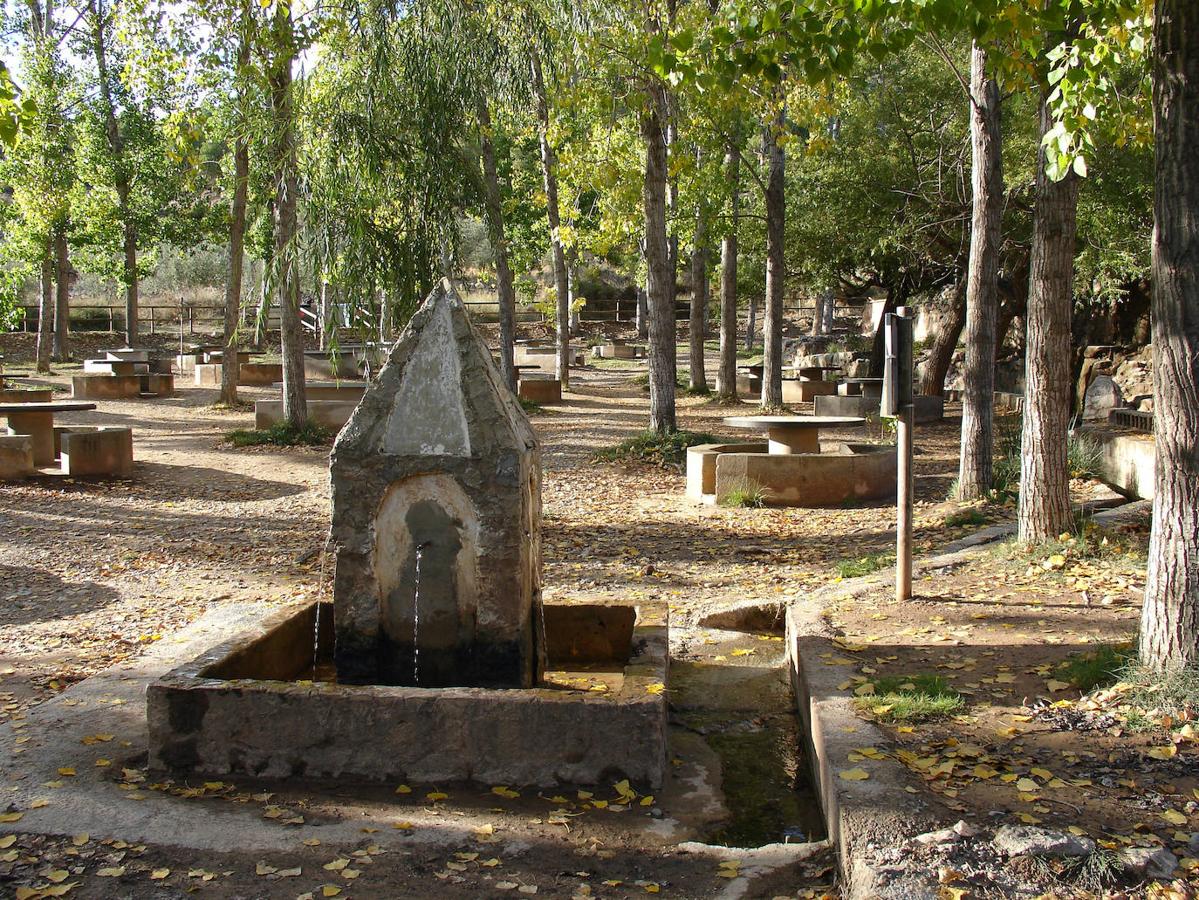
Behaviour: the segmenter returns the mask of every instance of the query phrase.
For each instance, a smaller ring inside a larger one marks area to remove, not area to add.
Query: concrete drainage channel
[[[742,656],[754,662],[712,678],[690,671],[685,646],[672,660],[673,715],[684,723],[725,711],[747,707],[760,711],[752,721],[777,740],[775,747],[792,746],[794,753],[775,754],[763,772],[762,760],[770,756],[766,737],[738,740],[731,718],[711,743],[717,750],[726,739],[731,755],[721,754],[726,774],[741,766],[746,777],[765,779],[757,789],[763,812],[758,823],[745,821],[738,802],[753,800],[753,791],[740,794],[739,778],[724,787],[732,815],[729,825],[711,836],[716,843],[765,838],[785,820],[783,841],[793,828],[813,839],[819,835],[835,853],[842,897],[938,897],[935,875],[910,874],[882,885],[873,862],[872,847],[900,845],[939,826],[921,797],[920,784],[905,766],[891,759],[872,760],[870,780],[846,781],[836,776],[855,748],[888,744],[883,731],[855,714],[851,695],[840,687],[855,669],[835,662],[834,634],[824,615],[825,603],[832,598],[861,595],[892,579],[894,573],[883,571],[866,577],[843,581],[816,593],[801,605],[788,607],[781,603],[751,603],[714,611],[699,619],[700,627],[720,646],[754,650]],[[942,554],[917,561],[917,574],[949,570],[968,563],[974,554],[1014,533],[1013,524],[986,528],[947,546]],[[1150,501],[1139,501],[1094,513],[1094,521],[1106,525],[1143,512]],[[791,780],[794,792],[784,800],[780,788],[784,780]],[[769,640],[783,631],[783,641]]]

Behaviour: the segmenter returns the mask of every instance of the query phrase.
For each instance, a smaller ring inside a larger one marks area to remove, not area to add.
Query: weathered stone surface
[[[1167,849],[1160,847],[1131,847],[1120,850],[1117,855],[1124,870],[1129,874],[1140,878],[1161,879],[1170,878],[1179,866],[1179,858]]]
[[[56,437],[61,449],[62,471],[69,476],[116,475],[128,476],[133,472],[133,447],[131,428],[119,426],[70,426],[56,428]]]
[[[1083,414],[1084,420],[1095,420],[1106,421],[1110,410],[1123,407],[1125,403],[1123,395],[1119,387],[1110,375],[1100,375],[1095,377],[1086,391]]]
[[[358,404],[355,400],[308,399],[307,403],[308,421],[334,432],[339,431],[347,424]],[[255,400],[255,429],[264,430],[285,421],[283,400]]]
[[[539,676],[542,660],[538,629],[540,597],[540,453],[536,435],[449,282],[442,283],[414,316],[337,441],[331,457],[332,537],[336,550],[337,670],[344,683],[530,687]]]
[[[16,388],[0,389],[0,404],[7,403],[44,403],[53,401],[53,392],[51,388]]]
[[[134,374],[124,375],[91,374],[72,376],[72,396],[76,399],[121,399],[136,398],[140,396],[142,385],[142,376]]]
[[[239,385],[270,385],[281,380],[283,376],[283,368],[281,363],[258,363],[242,362],[239,368]]]
[[[833,452],[794,454],[721,453],[716,458],[715,495],[718,503],[734,491],[749,488],[762,488],[766,505],[810,507],[838,506],[846,502],[888,498],[894,495],[896,482],[896,458],[894,446],[845,443]]]
[[[1028,826],[1002,826],[996,833],[992,843],[998,850],[1010,857],[1026,855],[1057,856],[1062,857],[1087,855],[1095,851],[1095,841],[1086,837],[1079,837],[1066,833]]]
[[[521,377],[518,382],[518,394],[520,398],[526,401],[539,404],[561,402],[562,396],[562,388],[560,379],[547,377]]]
[[[34,460],[33,439],[28,435],[0,433],[0,480],[11,480],[22,479],[34,473]]]

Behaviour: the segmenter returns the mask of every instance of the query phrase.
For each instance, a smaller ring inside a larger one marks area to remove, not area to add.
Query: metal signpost
[[[902,307],[896,313],[887,314],[885,324],[885,355],[883,397],[881,407],[881,415],[896,418],[897,456],[897,519],[896,596],[899,601],[910,600],[912,593],[913,471],[913,425],[914,417],[912,340],[913,322]]]

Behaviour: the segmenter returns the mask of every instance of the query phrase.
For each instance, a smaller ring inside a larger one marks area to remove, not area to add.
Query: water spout
[[[424,550],[431,545],[431,541],[424,541],[417,545],[415,549],[414,605],[413,616],[413,675],[414,685],[419,686],[420,679],[419,672],[419,618],[421,563]]]

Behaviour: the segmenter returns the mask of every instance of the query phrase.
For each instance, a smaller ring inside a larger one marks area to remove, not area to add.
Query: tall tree
[[[272,175],[275,186],[273,274],[276,302],[280,317],[281,351],[283,366],[283,412],[286,423],[293,428],[304,427],[308,418],[305,384],[303,335],[300,320],[300,297],[297,196],[299,181],[297,168],[296,119],[293,77],[293,67],[298,50],[294,24],[288,7],[279,2],[272,17],[269,37],[270,59],[267,74],[271,105]]]
[[[125,334],[127,346],[137,346],[139,319],[138,233],[136,219],[131,202],[131,163],[125,150],[125,139],[120,126],[116,97],[118,78],[110,65],[109,52],[113,28],[111,7],[106,11],[103,0],[88,0],[88,21],[91,47],[96,67],[100,107],[118,204],[117,208],[122,230],[123,265],[121,279],[125,294]]]
[[[250,163],[249,134],[248,88],[255,22],[249,2],[243,2],[239,17],[236,67],[234,72],[235,94],[235,126],[233,164],[233,195],[231,201],[229,225],[229,254],[224,306],[222,373],[220,396],[221,402],[231,407],[236,406],[240,367],[238,334],[241,318],[241,294],[244,262]]]
[[[476,97],[476,105],[484,179],[484,205],[489,237],[495,260],[499,307],[501,371],[505,380],[514,391],[517,386],[517,371],[514,365],[515,321],[515,293],[513,275],[510,267],[508,246],[492,131],[493,127],[487,98],[480,94]],[[562,335],[562,302],[558,302],[559,331]],[[552,206],[557,207],[556,185]],[[559,345],[559,367],[561,364],[561,345]],[[550,217],[556,217],[556,210]]]
[[[65,222],[55,228],[53,242],[54,251],[55,295],[54,330],[52,354],[59,361],[70,361],[70,296],[71,274],[70,254]]]
[[[1046,136],[1054,128],[1045,90],[1040,109],[1042,142],[1038,157],[1027,325],[1025,398],[1021,452],[1021,486],[1018,509],[1018,537],[1027,544],[1052,540],[1072,525],[1067,444],[1071,399],[1071,327],[1079,179],[1072,169],[1056,181],[1047,170]]]
[[[992,475],[994,386],[998,297],[998,271],[1004,191],[999,83],[987,74],[987,54],[977,42],[972,46],[969,93],[972,158],[972,225],[966,289],[965,360],[960,460],[957,492],[960,499],[971,500],[984,496],[991,489]]]
[[[693,393],[707,394],[709,390],[706,376],[704,355],[710,293],[708,274],[708,213],[705,198],[700,197],[696,205],[695,222],[692,243],[691,272],[692,291],[689,312],[689,390]],[[703,150],[697,149],[697,165]]]
[[[1156,461],[1153,521],[1148,558],[1148,576],[1140,630],[1141,662],[1161,672],[1199,665],[1199,456],[1195,453],[1199,443],[1199,7],[1191,0],[1156,0],[1153,51],[1153,94],[1156,171],[1154,198],[1153,277],[1152,299]]]
[[[720,332],[720,355],[717,391],[721,401],[732,401],[737,399],[736,373],[737,353],[737,295],[738,233],[740,218],[740,142],[739,137],[735,131],[728,143],[725,159],[726,182],[729,196],[729,213],[726,229],[721,243]]]
[[[557,154],[550,140],[549,129],[550,124],[548,101],[540,56],[535,47],[531,55],[532,82],[537,114],[540,148],[550,232],[552,260],[556,297],[556,375],[564,388],[569,386],[570,295],[566,258],[561,235],[561,220],[558,191]]]
[[[765,409],[782,406],[782,390],[784,290],[786,271],[785,248],[785,155],[781,141],[785,118],[781,101],[775,118],[764,130],[764,153],[767,170],[765,192],[767,247],[766,296],[763,338],[764,346],[761,404]]]
[[[650,429],[661,434],[676,431],[676,331],[673,282],[666,220],[667,198],[667,146],[665,128],[667,109],[666,90],[656,78],[650,77],[645,92],[645,104],[641,114],[641,134],[645,149],[643,194],[645,259],[647,271],[646,287],[648,320],[650,395]]]

